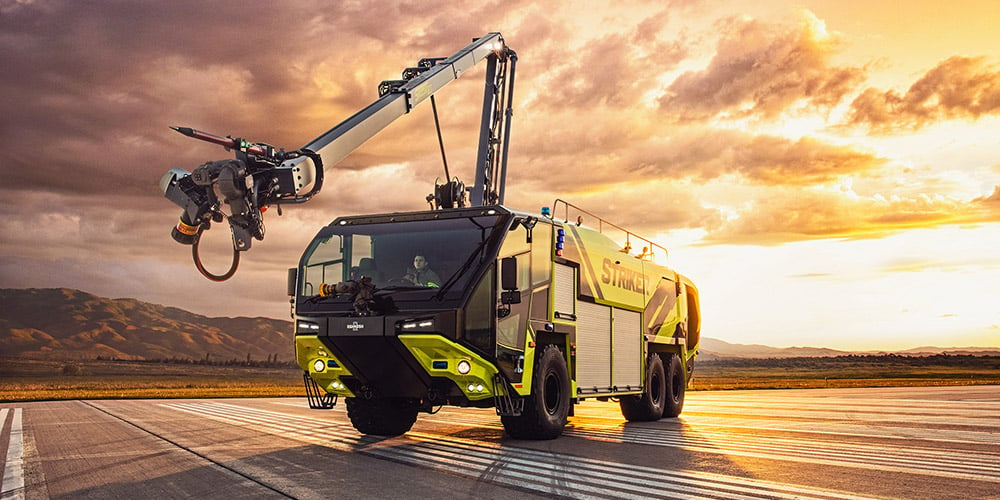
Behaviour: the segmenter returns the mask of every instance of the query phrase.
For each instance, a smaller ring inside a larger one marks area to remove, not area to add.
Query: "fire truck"
[[[185,209],[172,233],[176,241],[190,245],[196,266],[211,280],[227,280],[236,270],[240,254],[263,237],[263,212],[268,206],[304,203],[322,188],[324,164],[332,165],[421,102],[430,100],[438,123],[434,94],[476,64],[486,61],[486,78],[474,185],[468,188],[449,172],[442,145],[446,181],[436,183],[427,210],[339,217],[318,232],[304,252],[296,268],[289,270],[288,292],[294,306],[295,350],[310,408],[331,409],[343,397],[351,424],[362,434],[393,436],[409,432],[420,412],[433,413],[443,406],[494,408],[509,436],[520,439],[554,439],[562,432],[577,403],[587,399],[618,400],[626,421],[650,421],[680,415],[698,351],[700,327],[698,292],[693,282],[665,265],[666,248],[561,199],[536,211],[519,211],[503,204],[517,55],[498,33],[489,33],[447,58],[427,58],[403,72],[403,79],[381,82],[378,100],[298,150],[286,151],[271,146],[175,126],[179,132],[235,150],[235,159],[207,162],[190,173],[174,168],[160,181],[166,197]],[[233,263],[228,273],[214,275],[202,267],[197,246],[203,231],[226,220],[233,235]]]

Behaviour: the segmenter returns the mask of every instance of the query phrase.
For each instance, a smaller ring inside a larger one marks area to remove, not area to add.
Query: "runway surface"
[[[421,414],[413,430],[402,437],[387,439],[360,436],[349,423],[341,403],[330,411],[309,410],[303,398],[191,400],[105,400],[0,404],[0,454],[3,466],[0,500],[26,498],[341,498],[721,498],[1000,498],[1000,386],[919,388],[690,392],[681,418],[648,423],[625,423],[615,402],[588,402],[579,405],[563,438],[537,442],[507,439],[493,410],[445,408],[435,415]]]

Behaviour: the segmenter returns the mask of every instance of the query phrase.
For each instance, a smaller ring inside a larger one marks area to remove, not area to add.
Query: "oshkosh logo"
[[[360,331],[358,330],[364,329],[364,325],[355,321],[353,323],[346,325],[347,329],[351,330],[355,332]]]

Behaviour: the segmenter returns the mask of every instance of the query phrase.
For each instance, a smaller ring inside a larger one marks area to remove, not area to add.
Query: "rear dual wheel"
[[[629,421],[655,421],[665,417],[676,417],[681,413],[683,406],[685,383],[685,379],[679,356],[669,353],[665,367],[663,359],[659,354],[652,354],[648,362],[646,381],[643,394],[635,396],[624,396],[620,398],[620,405],[623,416]]]
[[[686,377],[679,357],[675,354],[671,354],[667,363],[666,370],[666,395],[663,416],[670,418],[679,416],[683,408],[686,384]]]

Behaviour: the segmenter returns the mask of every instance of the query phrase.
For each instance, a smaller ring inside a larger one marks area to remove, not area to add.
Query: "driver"
[[[422,255],[419,254],[414,256],[413,266],[409,268],[404,276],[405,279],[417,285],[421,285],[436,288],[441,286],[441,280],[437,273],[430,269],[427,259]]]

